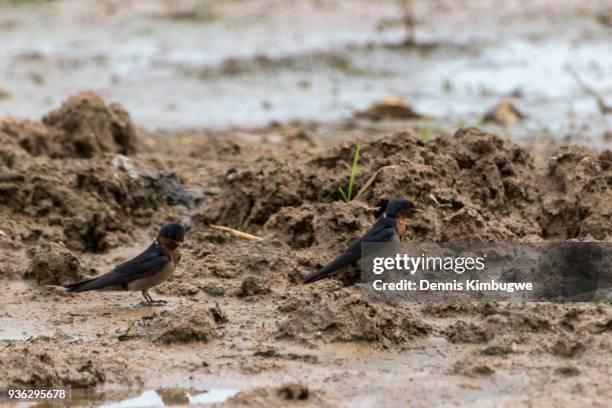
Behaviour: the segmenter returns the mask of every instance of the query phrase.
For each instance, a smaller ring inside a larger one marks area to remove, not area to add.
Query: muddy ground
[[[5,0],[0,3],[0,73],[0,111],[25,118],[39,117],[76,92],[90,88],[111,100],[120,100],[140,125],[150,130],[250,128],[294,120],[324,124],[314,129],[317,136],[337,141],[351,138],[352,114],[392,94],[405,97],[416,110],[436,118],[422,121],[424,126],[451,132],[463,124],[479,124],[488,110],[507,98],[528,115],[508,126],[481,124],[493,131],[506,133],[514,139],[569,139],[595,147],[610,147],[611,140],[604,135],[612,128],[612,116],[601,116],[595,99],[572,77],[572,69],[608,103],[612,104],[612,55],[608,50],[612,33],[610,2],[599,0],[532,1],[456,0],[413,1],[416,43],[406,48],[405,18],[398,0],[330,0],[320,1],[242,0],[207,1],[201,0],[85,0],[23,1]],[[391,128],[383,123],[369,123],[367,133],[386,133]]]
[[[250,140],[230,131],[215,135],[195,133],[159,135],[136,129],[124,107],[109,103],[93,93],[79,93],[38,121],[0,120],[0,376],[2,385],[29,387],[72,386],[74,406],[93,405],[154,394],[168,404],[188,405],[187,395],[229,389],[224,406],[286,406],[289,400],[299,406],[428,406],[456,404],[474,406],[606,406],[612,398],[611,369],[612,317],[609,297],[593,303],[497,303],[453,302],[382,304],[364,297],[362,284],[346,286],[340,277],[303,287],[301,278],[321,266],[369,227],[378,206],[394,196],[407,196],[425,212],[409,222],[408,239],[483,241],[508,240],[612,240],[612,151],[563,146],[549,156],[525,149],[499,136],[470,127],[424,140],[420,131],[408,128],[379,138],[348,141],[328,148],[288,125],[269,128]],[[113,291],[77,294],[62,293],[57,286],[99,274],[145,248],[164,222],[178,220],[190,228],[182,260],[172,279],[153,290],[153,297],[170,301],[163,307],[138,306],[140,294]],[[360,143],[362,156],[355,189],[366,188],[353,202],[343,203],[337,189],[347,183],[354,147]],[[245,240],[211,228],[210,223],[231,227],[263,237],[263,241]]]

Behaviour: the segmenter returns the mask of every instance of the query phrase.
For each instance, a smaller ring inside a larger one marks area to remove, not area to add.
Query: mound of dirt
[[[241,392],[223,403],[223,407],[239,407],[243,406],[254,407],[285,407],[290,404],[292,406],[304,406],[321,407],[332,406],[326,402],[318,392],[313,392],[306,386],[300,383],[290,383],[276,388],[272,387],[263,387]]]
[[[18,121],[11,119],[0,119],[0,224],[12,219],[22,226],[20,239],[24,241],[52,240],[63,241],[68,248],[81,251],[100,252],[126,241],[128,232],[136,225],[148,225],[156,210],[163,205],[175,205],[194,206],[193,197],[184,189],[182,181],[171,172],[150,167],[141,160],[131,159],[122,155],[135,152],[135,133],[128,114],[117,104],[106,105],[96,94],[85,92],[68,99],[61,108],[45,116],[42,122]],[[85,156],[89,160],[74,160]]]
[[[326,246],[331,247],[357,239],[360,232],[368,228],[371,223],[373,213],[372,208],[358,202],[351,202],[347,203],[338,201],[330,204],[306,204],[296,207],[286,207],[282,208],[268,220],[264,226],[265,230],[274,233],[274,238],[288,244],[295,249],[315,246]]]
[[[220,182],[221,193],[215,197],[199,211],[195,218],[204,223],[215,223],[236,228],[240,228],[246,225],[263,225],[271,215],[275,213],[282,207],[299,205],[303,199],[298,180],[305,180],[305,175],[295,166],[290,166],[290,161],[274,158],[267,158],[259,161],[252,168],[238,169],[230,169]]]
[[[0,351],[0,377],[6,386],[42,388],[43,387],[68,386],[75,388],[93,388],[108,381],[126,384],[134,384],[141,381],[130,373],[127,362],[122,358],[111,352],[100,353],[89,348],[73,344],[67,347],[59,347],[54,339],[40,337],[25,342],[14,342],[2,347]]]
[[[472,128],[459,130],[453,137],[442,136],[425,143],[412,131],[402,131],[371,142],[361,143],[361,159],[355,183],[355,190],[368,186],[357,200],[347,203],[341,201],[337,186],[344,186],[348,178],[355,144],[347,143],[315,154],[294,152],[250,162],[233,167],[217,181],[218,194],[202,201],[194,217],[197,222],[220,224],[256,233],[262,232],[271,239],[295,249],[311,249],[324,262],[346,247],[347,243],[361,235],[374,221],[375,209],[393,197],[404,196],[415,202],[425,213],[409,221],[407,235],[410,240],[457,241],[568,240],[607,240],[612,230],[612,203],[609,184],[612,177],[609,151],[598,153],[575,147],[563,149],[548,164],[542,165],[528,152],[506,139]]]
[[[356,112],[354,116],[358,118],[366,118],[375,121],[386,119],[402,119],[406,120],[423,119],[429,117],[416,112],[406,101],[403,97],[395,96],[391,96],[373,104],[365,110],[358,112]]]
[[[135,335],[142,335],[154,341],[167,344],[195,342],[195,341],[206,342],[218,337],[220,335],[216,321],[215,314],[215,309],[208,308],[203,305],[190,305],[188,306],[180,306],[171,310],[165,310],[158,312],[151,316],[144,318],[136,324],[136,328]]]
[[[4,172],[0,180],[0,220],[13,220],[29,225],[21,238],[26,241],[36,241],[40,239],[51,239],[63,241],[71,249],[83,251],[100,252],[126,241],[128,232],[136,225],[147,225],[158,208],[163,205],[188,204],[188,196],[181,183],[172,173],[156,170],[148,170],[137,161],[130,161],[133,167],[125,168],[125,160],[117,161],[116,157],[105,156],[85,161],[74,161],[40,160],[21,162],[18,168]]]
[[[0,133],[7,135],[22,148],[33,156],[45,155],[54,158],[61,158],[74,157],[89,158],[102,153],[111,153],[130,154],[136,152],[136,133],[129,114],[121,105],[114,103],[108,105],[96,94],[92,92],[82,92],[66,100],[60,108],[47,114],[40,122],[4,120],[0,123]]]
[[[313,297],[300,307],[290,312],[289,316],[279,324],[279,333],[281,337],[299,339],[308,341],[316,339],[326,342],[362,342],[375,343],[384,347],[402,344],[416,337],[428,335],[433,328],[416,315],[411,306],[407,304],[397,307],[365,300],[360,293],[346,289],[332,293],[324,293]]]
[[[29,279],[34,279],[38,284],[60,285],[64,285],[91,278],[96,274],[91,270],[81,265],[77,257],[61,243],[51,242],[44,242],[27,250],[27,254],[30,262],[28,269],[24,272],[24,278]]]
[[[537,220],[542,228],[542,237],[549,240],[584,239],[593,239],[603,241],[609,239],[612,229],[612,194],[611,190],[612,182],[612,152],[608,150],[597,155],[585,148],[576,146],[563,147],[549,161],[546,174],[547,188],[542,188],[543,197]]]

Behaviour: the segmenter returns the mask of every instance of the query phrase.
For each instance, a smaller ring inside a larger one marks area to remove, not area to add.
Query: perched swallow
[[[361,258],[361,244],[369,242],[390,242],[396,240],[403,241],[406,230],[406,219],[410,213],[418,211],[413,203],[403,198],[398,198],[389,202],[384,211],[378,218],[376,222],[373,226],[362,238],[351,244],[347,250],[329,263],[328,265],[304,278],[304,283],[311,283],[329,276],[351,265],[355,266]]]
[[[168,223],[163,226],[154,242],[142,253],[134,258],[117,266],[111,271],[99,277],[65,286],[67,292],[81,292],[105,288],[111,286],[118,286],[124,290],[140,290],[143,296],[148,304],[165,303],[164,301],[153,301],[147,290],[168,279],[173,273],[181,257],[180,253],[185,237],[185,228],[178,223]]]

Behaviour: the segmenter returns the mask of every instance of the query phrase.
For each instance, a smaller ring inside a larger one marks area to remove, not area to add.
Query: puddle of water
[[[228,399],[237,394],[240,390],[228,388],[213,388],[206,391],[199,391],[191,389],[187,390],[178,388],[174,389],[165,388],[156,390],[147,390],[138,396],[125,399],[118,401],[110,401],[100,405],[100,408],[153,408],[173,406],[184,406],[203,405],[226,401]]]
[[[190,405],[191,404],[207,404],[219,402],[222,402],[228,399],[237,394],[240,390],[232,389],[212,389],[207,392],[198,394],[192,396],[188,395]]]
[[[593,99],[575,83],[566,68],[570,65],[612,105],[612,55],[609,51],[609,31],[587,17],[572,14],[561,24],[542,18],[535,22],[523,17],[497,27],[454,23],[467,17],[457,8],[444,17],[434,14],[439,23],[419,27],[420,39],[429,39],[442,44],[426,52],[382,46],[381,43],[397,43],[403,36],[402,28],[377,30],[376,24],[398,14],[395,0],[369,6],[367,2],[332,2],[324,8],[300,3],[270,7],[261,2],[220,2],[210,6],[211,19],[178,23],[143,10],[128,10],[128,16],[106,16],[91,3],[81,9],[76,2],[40,2],[26,8],[7,5],[7,15],[19,23],[10,30],[0,31],[0,42],[8,45],[0,50],[0,82],[13,96],[0,101],[0,110],[14,116],[37,118],[62,102],[69,94],[91,88],[110,100],[120,101],[140,125],[148,129],[216,128],[266,125],[270,120],[286,121],[294,118],[333,121],[351,116],[353,109],[360,109],[389,94],[402,95],[420,111],[433,115],[443,124],[455,130],[460,122],[476,123],[484,112],[517,88],[524,95],[514,101],[528,116],[524,123],[506,130],[513,138],[546,129],[559,139],[573,133],[589,133],[600,140],[604,130],[612,128],[612,115],[602,118]],[[221,69],[225,60],[239,58],[244,72]],[[272,63],[257,62],[255,55],[266,55]],[[156,3],[156,13],[163,9],[163,3]],[[450,19],[446,29],[443,18]],[[55,18],[43,18],[47,13]]]
[[[123,400],[118,402],[114,402],[101,405],[101,408],[147,408],[164,407],[165,405],[163,400],[159,394],[153,390],[143,392],[140,396],[133,398]]]

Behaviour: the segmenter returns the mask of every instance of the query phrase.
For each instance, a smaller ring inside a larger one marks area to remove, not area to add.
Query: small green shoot
[[[429,127],[423,127],[420,132],[421,136],[421,140],[426,144],[432,139],[432,133]]]
[[[126,330],[123,334],[127,336],[131,332],[135,325],[135,321],[130,321]]]
[[[125,341],[134,338],[135,336],[128,334],[131,332],[135,325],[135,321],[130,321],[124,333],[118,336],[117,339],[120,341]]]
[[[436,206],[436,207],[441,208],[452,208],[452,204],[448,203],[443,203],[445,204],[440,203],[438,199],[432,194],[429,195],[429,196]]]
[[[355,179],[358,167],[360,157],[359,153],[360,151],[360,147],[361,146],[357,145],[353,159],[350,178],[349,179],[348,190],[346,193],[339,185],[338,189],[344,201],[347,202],[351,201],[354,184]]]
[[[484,123],[484,116],[480,116],[482,117],[477,118],[473,125],[467,124],[469,123],[464,120],[460,120],[459,124],[459,128],[461,129],[465,129],[469,127],[473,127],[480,128]]]

